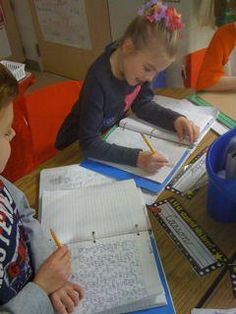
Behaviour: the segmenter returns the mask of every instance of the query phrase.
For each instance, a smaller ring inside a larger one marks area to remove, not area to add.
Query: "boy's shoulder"
[[[13,198],[14,198],[15,195],[20,196],[18,195],[23,195],[23,194],[14,184],[9,181],[4,177],[0,175],[0,191],[1,193],[1,189],[4,187],[6,188]]]

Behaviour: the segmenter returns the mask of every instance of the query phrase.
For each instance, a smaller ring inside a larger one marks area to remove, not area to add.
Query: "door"
[[[84,79],[86,73],[90,65],[103,50],[106,45],[111,41],[111,36],[107,0],[47,0],[29,0],[37,37],[44,70],[74,79]]]
[[[3,53],[0,52],[0,59],[4,58],[5,59],[20,62],[24,62],[25,58],[21,38],[18,29],[15,16],[14,13],[12,4],[10,0],[5,0],[0,2],[0,4],[3,10],[5,22],[3,27],[1,27],[0,34],[1,38],[0,39],[1,46],[2,45],[6,46],[6,49],[3,49]]]

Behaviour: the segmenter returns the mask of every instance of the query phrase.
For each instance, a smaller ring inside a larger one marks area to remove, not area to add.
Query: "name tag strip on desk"
[[[192,161],[181,170],[177,174],[170,182],[165,189],[171,191],[188,199],[192,199],[196,194],[198,190],[201,186],[206,185],[208,176],[207,175],[206,168],[205,164],[207,151],[208,147],[203,150],[197,155],[195,157]]]
[[[232,285],[233,294],[236,299],[236,263],[234,264],[228,265],[229,269],[231,283]]]
[[[175,198],[171,197],[167,199],[153,204],[147,207],[159,222],[171,238],[191,264],[196,272],[201,276],[205,275],[214,270],[221,267],[227,263],[227,258],[223,253],[209,237],[206,233],[187,212]]]

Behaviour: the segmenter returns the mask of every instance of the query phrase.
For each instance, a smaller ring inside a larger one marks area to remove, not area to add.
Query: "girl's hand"
[[[69,250],[66,246],[61,246],[52,254],[46,259],[39,269],[34,278],[33,282],[42,288],[48,295],[52,293],[64,285],[67,281],[71,272],[71,262]]]
[[[137,163],[137,167],[150,173],[154,173],[155,172],[160,168],[168,164],[168,161],[162,154],[155,152],[156,153],[146,152],[141,151],[138,156]]]
[[[57,290],[50,295],[50,298],[55,311],[58,314],[66,314],[71,313],[73,312],[75,307],[77,306],[84,296],[84,294],[83,290],[79,285],[68,282],[62,287]]]
[[[180,117],[179,117],[175,120],[174,125],[176,131],[179,139],[181,141],[187,137],[191,145],[192,144],[195,142],[199,135],[199,127],[194,124],[193,122],[182,116]]]

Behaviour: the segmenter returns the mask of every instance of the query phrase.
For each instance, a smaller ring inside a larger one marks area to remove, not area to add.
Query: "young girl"
[[[217,91],[221,91],[232,90],[236,91],[236,22],[225,25],[219,28],[214,35],[207,49],[200,71],[196,87],[197,90]]]
[[[150,83],[157,74],[169,66],[175,60],[176,48],[182,26],[180,16],[174,8],[168,7],[160,2],[152,0],[145,4],[139,11],[139,15],[133,20],[120,40],[108,46],[106,50],[94,63],[89,70],[85,79],[82,91],[78,100],[65,120],[59,131],[56,142],[56,147],[61,150],[78,139],[85,156],[133,166],[152,172],[165,165],[167,161],[160,153],[145,152],[140,149],[134,149],[106,143],[99,135],[115,124],[123,117],[130,107],[138,117],[159,126],[172,131],[176,131],[180,139],[187,136],[192,144],[198,136],[198,127],[184,117],[175,112],[163,108],[152,101],[154,95],[150,87]]]

